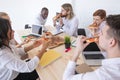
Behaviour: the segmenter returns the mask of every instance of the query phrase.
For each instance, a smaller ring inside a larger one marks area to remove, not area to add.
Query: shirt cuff
[[[38,63],[39,65],[40,59],[36,56],[35,56],[31,59],[31,63],[32,61],[34,65],[37,65],[34,67],[37,67]]]
[[[24,49],[24,47],[20,47],[22,48],[16,48],[20,55],[22,55],[27,54]]]
[[[21,48],[22,52],[26,54],[25,49],[24,51],[24,47]]]
[[[70,68],[74,69],[76,67],[76,63],[73,61],[69,61],[68,66]]]
[[[32,59],[34,59],[34,61],[39,63],[40,59],[36,56]]]
[[[76,66],[76,63],[73,61],[69,61],[68,65],[72,66]]]

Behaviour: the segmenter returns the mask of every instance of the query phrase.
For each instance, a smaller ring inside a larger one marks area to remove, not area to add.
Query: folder
[[[85,63],[84,63],[82,64],[81,64],[76,67],[76,71],[77,73],[81,73],[92,72],[94,70],[90,67]]]
[[[57,52],[54,50],[50,50],[46,52],[45,52],[40,61],[40,66],[44,67],[48,65],[57,59],[61,57],[61,54]]]

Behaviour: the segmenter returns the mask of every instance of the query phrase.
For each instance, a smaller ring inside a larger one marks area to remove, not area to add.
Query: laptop
[[[77,33],[78,37],[80,35],[86,36],[86,33],[84,28],[78,28]],[[71,46],[74,47],[76,47],[76,43],[77,45],[76,40],[75,40],[71,42]]]
[[[84,50],[82,54],[82,55],[84,62],[90,66],[100,66],[103,59],[105,59],[105,58],[102,53],[101,53],[99,48],[98,48],[97,44],[93,42],[94,43],[90,43]]]
[[[27,36],[29,36],[40,37],[41,36],[43,32],[42,29],[43,25],[32,25],[32,33]]]
[[[51,35],[57,35],[63,33],[63,29],[57,30],[58,29],[53,29],[55,30],[49,31],[53,34]]]

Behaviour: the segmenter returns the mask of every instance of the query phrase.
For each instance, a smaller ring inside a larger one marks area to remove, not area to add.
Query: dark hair
[[[106,11],[102,9],[99,9],[93,13],[93,16],[100,16],[101,19],[106,18]]]
[[[116,15],[110,15],[106,18],[106,22],[109,27],[109,28],[107,32],[109,35],[110,36],[115,38],[118,42],[119,48],[120,46],[120,14]]]
[[[7,41],[9,42],[9,39],[7,34],[9,29],[12,30],[10,24],[8,20],[0,18],[0,48],[4,46],[10,47],[4,43]]]
[[[49,12],[48,9],[49,8],[43,7],[41,11],[41,12],[44,11],[44,10]]]

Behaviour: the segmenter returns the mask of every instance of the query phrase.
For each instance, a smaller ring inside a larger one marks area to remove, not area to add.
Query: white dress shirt
[[[64,32],[71,36],[77,36],[77,32],[79,23],[78,19],[74,16],[73,18],[69,20],[64,18],[63,19],[63,25],[64,23],[63,30]],[[56,25],[57,30],[58,29],[62,28],[61,27],[60,24]]]
[[[120,58],[113,58],[109,59],[106,59],[102,61],[102,66],[95,70],[96,71],[86,73],[82,74],[84,73],[78,74],[75,75],[75,71],[76,63],[71,61],[69,61],[69,62],[66,69],[65,70],[63,77],[63,80],[120,80]]]
[[[0,80],[12,80],[17,77],[19,73],[30,72],[31,72],[36,68],[39,63],[39,58],[36,56],[30,60],[31,61],[26,62],[20,59],[20,57],[24,54],[26,54],[23,48],[15,48],[15,47],[14,45],[10,45],[11,49],[11,50],[7,47],[3,46],[5,47],[0,48]]]
[[[99,32],[105,27],[106,21],[104,21],[99,25],[98,32]]]
[[[47,17],[46,19],[42,19],[44,18],[40,15],[42,14],[38,14],[35,20],[35,23],[33,24],[38,25],[45,25],[45,24],[47,20]]]

